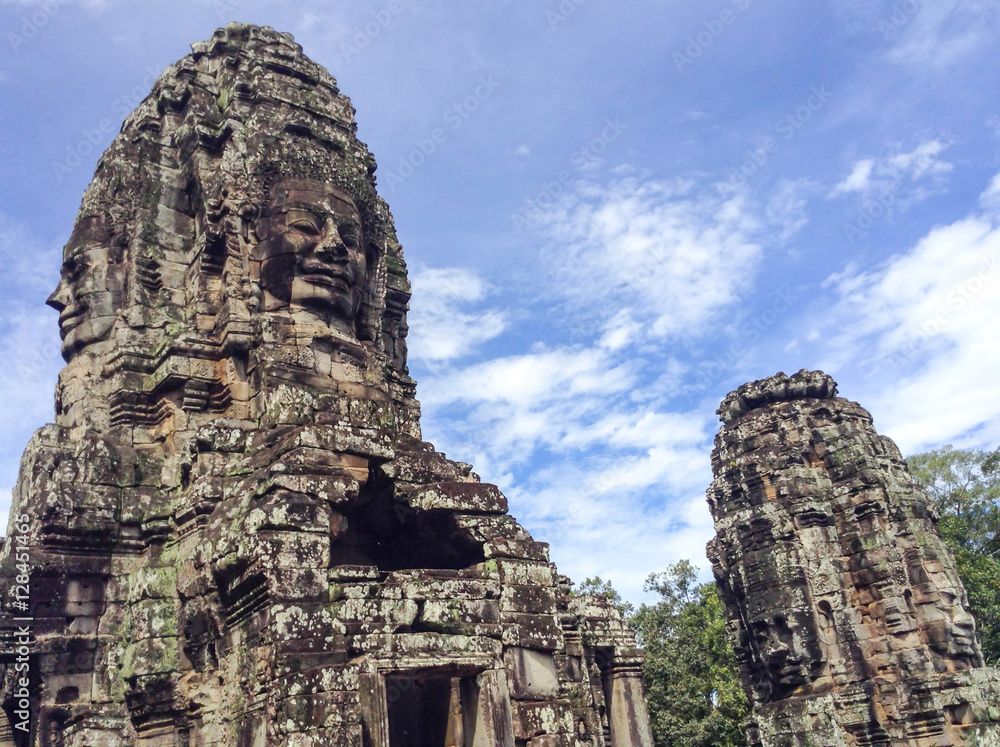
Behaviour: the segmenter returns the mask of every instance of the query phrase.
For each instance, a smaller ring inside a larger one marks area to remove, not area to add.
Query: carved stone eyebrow
[[[266,208],[262,212],[264,216],[286,214],[290,212],[304,212],[316,215],[329,215],[333,212],[318,207],[314,205],[302,204],[285,204],[287,205],[274,206]]]
[[[67,276],[71,276],[77,274],[88,267],[89,265],[82,253],[75,255],[64,262],[62,268],[61,273]]]
[[[322,223],[326,222],[330,215],[322,211],[318,211],[314,209],[306,208],[292,207],[284,211],[286,215],[288,214],[295,213],[299,217],[308,216]]]

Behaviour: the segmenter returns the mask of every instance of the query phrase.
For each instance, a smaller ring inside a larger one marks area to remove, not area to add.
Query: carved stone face
[[[811,611],[800,610],[772,616],[768,619],[757,618],[752,625],[761,662],[772,684],[775,699],[785,697],[816,679],[825,661],[825,656],[820,643]]]
[[[108,338],[121,304],[124,276],[121,247],[112,247],[107,233],[99,227],[85,222],[78,225],[67,247],[59,284],[45,303],[59,312],[59,327],[62,340],[61,353],[67,362],[80,351],[92,344]]]
[[[770,532],[761,533],[762,522],[757,522],[760,526],[755,534],[761,548],[742,554],[745,569],[746,619],[749,635],[746,656],[750,667],[758,672],[755,677],[763,686],[761,695],[769,701],[781,699],[811,686],[822,673],[828,654],[821,639],[819,622],[810,602],[810,593],[798,552],[786,542],[775,542]],[[779,586],[774,585],[773,578],[784,576],[784,582]]]
[[[942,572],[928,572],[923,568],[923,583],[915,585],[914,614],[917,625],[929,647],[943,657],[956,660],[977,659],[978,653],[975,638],[975,620],[962,604],[961,593],[955,584]]]
[[[261,260],[260,281],[266,295],[265,308],[275,308],[284,304],[316,311],[331,321],[353,322],[359,308],[367,275],[360,215],[354,202],[347,194],[317,181],[285,180],[276,185],[269,203],[263,207],[255,229],[259,240],[256,256]]]

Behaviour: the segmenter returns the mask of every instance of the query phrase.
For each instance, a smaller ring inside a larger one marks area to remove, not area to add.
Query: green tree
[[[650,605],[644,604],[637,610],[622,598],[610,583],[599,578],[588,578],[574,592],[604,595],[630,622],[644,651],[644,681],[654,739],[657,747],[746,747],[743,723],[750,707],[739,681],[735,658],[727,640],[723,612],[713,583],[698,584],[695,567],[686,559],[648,577],[645,589],[659,594],[659,601]]]
[[[972,449],[958,450],[949,445],[940,449],[912,456],[907,461],[914,480],[926,490],[940,513],[939,527],[943,538],[954,554],[958,571],[969,596],[970,610],[976,619],[978,637],[988,664],[1000,665],[1000,453]]]
[[[744,747],[747,743],[742,726],[750,707],[739,680],[735,657],[727,639],[724,614],[714,583],[698,583],[696,570],[688,560],[682,560],[667,567],[666,571],[649,575],[644,589],[660,594],[655,604],[641,606],[632,619],[645,654],[644,675],[651,720],[656,744],[665,747]]]

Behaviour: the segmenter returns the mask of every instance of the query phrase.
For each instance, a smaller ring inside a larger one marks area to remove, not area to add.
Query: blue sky
[[[704,544],[713,532],[704,499],[718,402],[738,384],[781,371],[820,367],[838,379],[841,393],[872,410],[877,428],[909,454],[941,445],[996,447],[1000,441],[1000,106],[1000,1],[834,0],[822,4],[785,0],[652,0],[446,3],[394,0],[340,2],[257,0],[0,0],[0,318],[0,502],[6,511],[21,452],[33,430],[52,419],[52,393],[59,364],[56,314],[42,303],[57,281],[60,252],[98,156],[161,70],[230,19],[291,31],[310,57],[329,68],[356,107],[360,135],[378,159],[380,192],[390,202],[412,274],[411,370],[419,383],[425,438],[504,488],[514,515],[551,548],[560,570],[579,580],[599,573],[637,601],[646,575],[684,557],[705,567]]]

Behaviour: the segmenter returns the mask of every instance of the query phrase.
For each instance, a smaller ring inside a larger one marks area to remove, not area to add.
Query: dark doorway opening
[[[394,499],[394,485],[386,478],[373,474],[372,478],[362,487],[356,504],[342,510],[346,525],[331,543],[331,565],[374,565],[381,570],[428,569],[463,569],[484,561],[485,557],[482,545],[457,526],[454,512],[416,510]]]
[[[448,747],[461,746],[464,742],[462,732],[461,679],[450,677],[425,677],[415,678],[404,674],[386,677],[386,697],[388,709],[389,735],[389,747]]]

